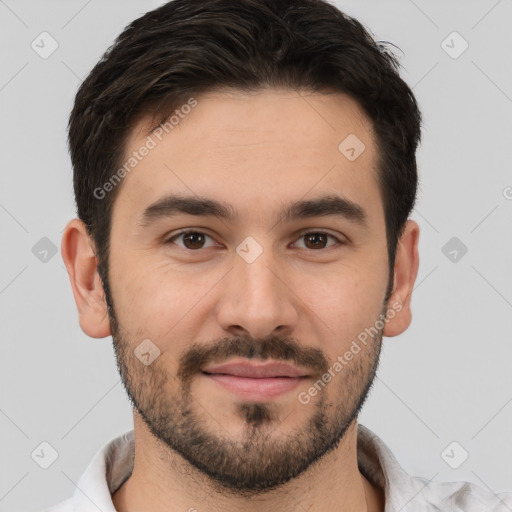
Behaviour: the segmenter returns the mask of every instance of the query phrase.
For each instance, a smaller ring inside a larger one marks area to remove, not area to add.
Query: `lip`
[[[244,360],[239,360],[241,359],[218,365],[214,365],[204,368],[203,371],[209,374],[220,374],[257,379],[277,377],[304,377],[309,376],[306,372],[288,363],[276,361],[266,361],[260,362]]]
[[[225,389],[245,400],[266,402],[273,399],[296,388],[301,383],[310,376],[305,371],[286,363],[274,361],[258,362],[243,360],[237,360],[225,364],[210,366],[203,370],[203,376],[216,383]]]

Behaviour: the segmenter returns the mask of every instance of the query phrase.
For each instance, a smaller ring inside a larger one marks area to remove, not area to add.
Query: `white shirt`
[[[385,490],[385,512],[512,512],[512,492],[508,493],[494,494],[484,488],[468,482],[429,482],[426,478],[409,476],[398,463],[391,451],[378,436],[365,426],[358,424],[357,452],[359,469],[372,484]],[[44,510],[43,512],[116,512],[111,497],[130,475],[133,467],[134,457],[134,443],[133,430],[129,430],[105,444],[96,454],[79,480],[73,496],[62,502]]]

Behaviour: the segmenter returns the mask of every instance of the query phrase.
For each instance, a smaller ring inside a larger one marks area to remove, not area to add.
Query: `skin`
[[[118,512],[198,510],[289,511],[301,507],[311,512],[325,510],[384,511],[384,492],[366,479],[357,466],[357,413],[374,378],[382,336],[393,337],[405,331],[411,322],[410,300],[418,269],[418,224],[409,219],[397,248],[393,288],[388,303],[384,302],[389,276],[383,204],[376,178],[377,151],[371,123],[352,99],[340,93],[326,94],[267,89],[252,94],[224,90],[197,97],[198,105],[124,178],[113,208],[109,278],[116,319],[108,318],[104,291],[98,275],[94,244],[81,221],[74,219],[66,226],[62,242],[62,253],[70,278],[83,332],[96,339],[113,335],[120,372],[134,406],[135,463],[132,475],[112,497]],[[298,401],[298,394],[308,390],[316,379],[306,379],[295,389],[254,407],[254,402],[243,400],[195,371],[189,379],[188,395],[179,374],[181,358],[194,347],[210,350],[228,341],[240,352],[244,340],[254,348],[274,339],[285,346],[295,342],[301,356],[310,351],[331,365],[350,348],[351,342],[393,304],[401,307],[371,341],[307,405]],[[223,450],[240,468],[269,462],[268,474],[276,477],[285,470],[279,448],[284,441],[301,440],[293,451],[298,460],[313,456],[308,451],[317,433],[310,423],[322,412],[326,451],[286,481],[267,489],[234,489],[203,472],[170,446],[171,425],[183,427],[185,443],[191,424],[179,419],[187,407],[198,428],[214,440],[214,449]],[[203,196],[228,203],[239,213],[235,222],[183,214],[157,221],[143,229],[139,222],[144,209],[167,193]],[[328,216],[277,222],[277,214],[285,203],[336,193],[363,207],[367,217],[367,228],[345,218]],[[349,161],[337,148],[348,134],[356,134],[367,148],[355,161]],[[160,349],[160,356],[147,367],[133,356],[133,350],[146,338]],[[235,250],[248,235],[255,239],[263,251],[253,263],[246,262]],[[144,144],[148,120],[142,120],[132,133],[126,147],[126,156]],[[180,237],[168,240],[184,228],[207,234],[202,249]],[[304,235],[320,232],[333,235],[316,246]],[[254,412],[265,413],[258,423]]]

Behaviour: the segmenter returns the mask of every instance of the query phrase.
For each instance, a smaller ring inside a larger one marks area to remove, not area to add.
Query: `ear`
[[[392,292],[387,305],[388,309],[388,318],[383,331],[383,335],[390,337],[398,335],[405,331],[409,326],[411,322],[412,316],[410,304],[411,300],[411,296],[418,271],[419,263],[418,249],[419,233],[419,226],[414,220],[407,220],[404,231],[398,243],[395,259],[394,270],[394,280]]]
[[[97,270],[97,259],[95,255],[94,243],[87,231],[85,224],[78,219],[73,219],[67,225],[62,236],[61,252],[70,280],[74,298],[78,309],[80,328],[89,336],[95,338],[102,338],[111,334],[106,301],[102,283]]]

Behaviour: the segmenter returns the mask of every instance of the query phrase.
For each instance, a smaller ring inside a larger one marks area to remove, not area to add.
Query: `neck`
[[[241,510],[249,512],[285,512],[296,510],[299,505],[311,512],[330,510],[348,510],[356,512],[384,512],[384,495],[382,490],[374,486],[360,473],[357,463],[357,422],[352,424],[336,449],[324,456],[301,475],[276,489],[250,497],[225,491],[176,453],[165,446],[150,433],[138,415],[134,415],[135,460],[132,475],[111,497],[117,512],[151,511],[156,512],[170,512],[187,510],[235,512]]]

